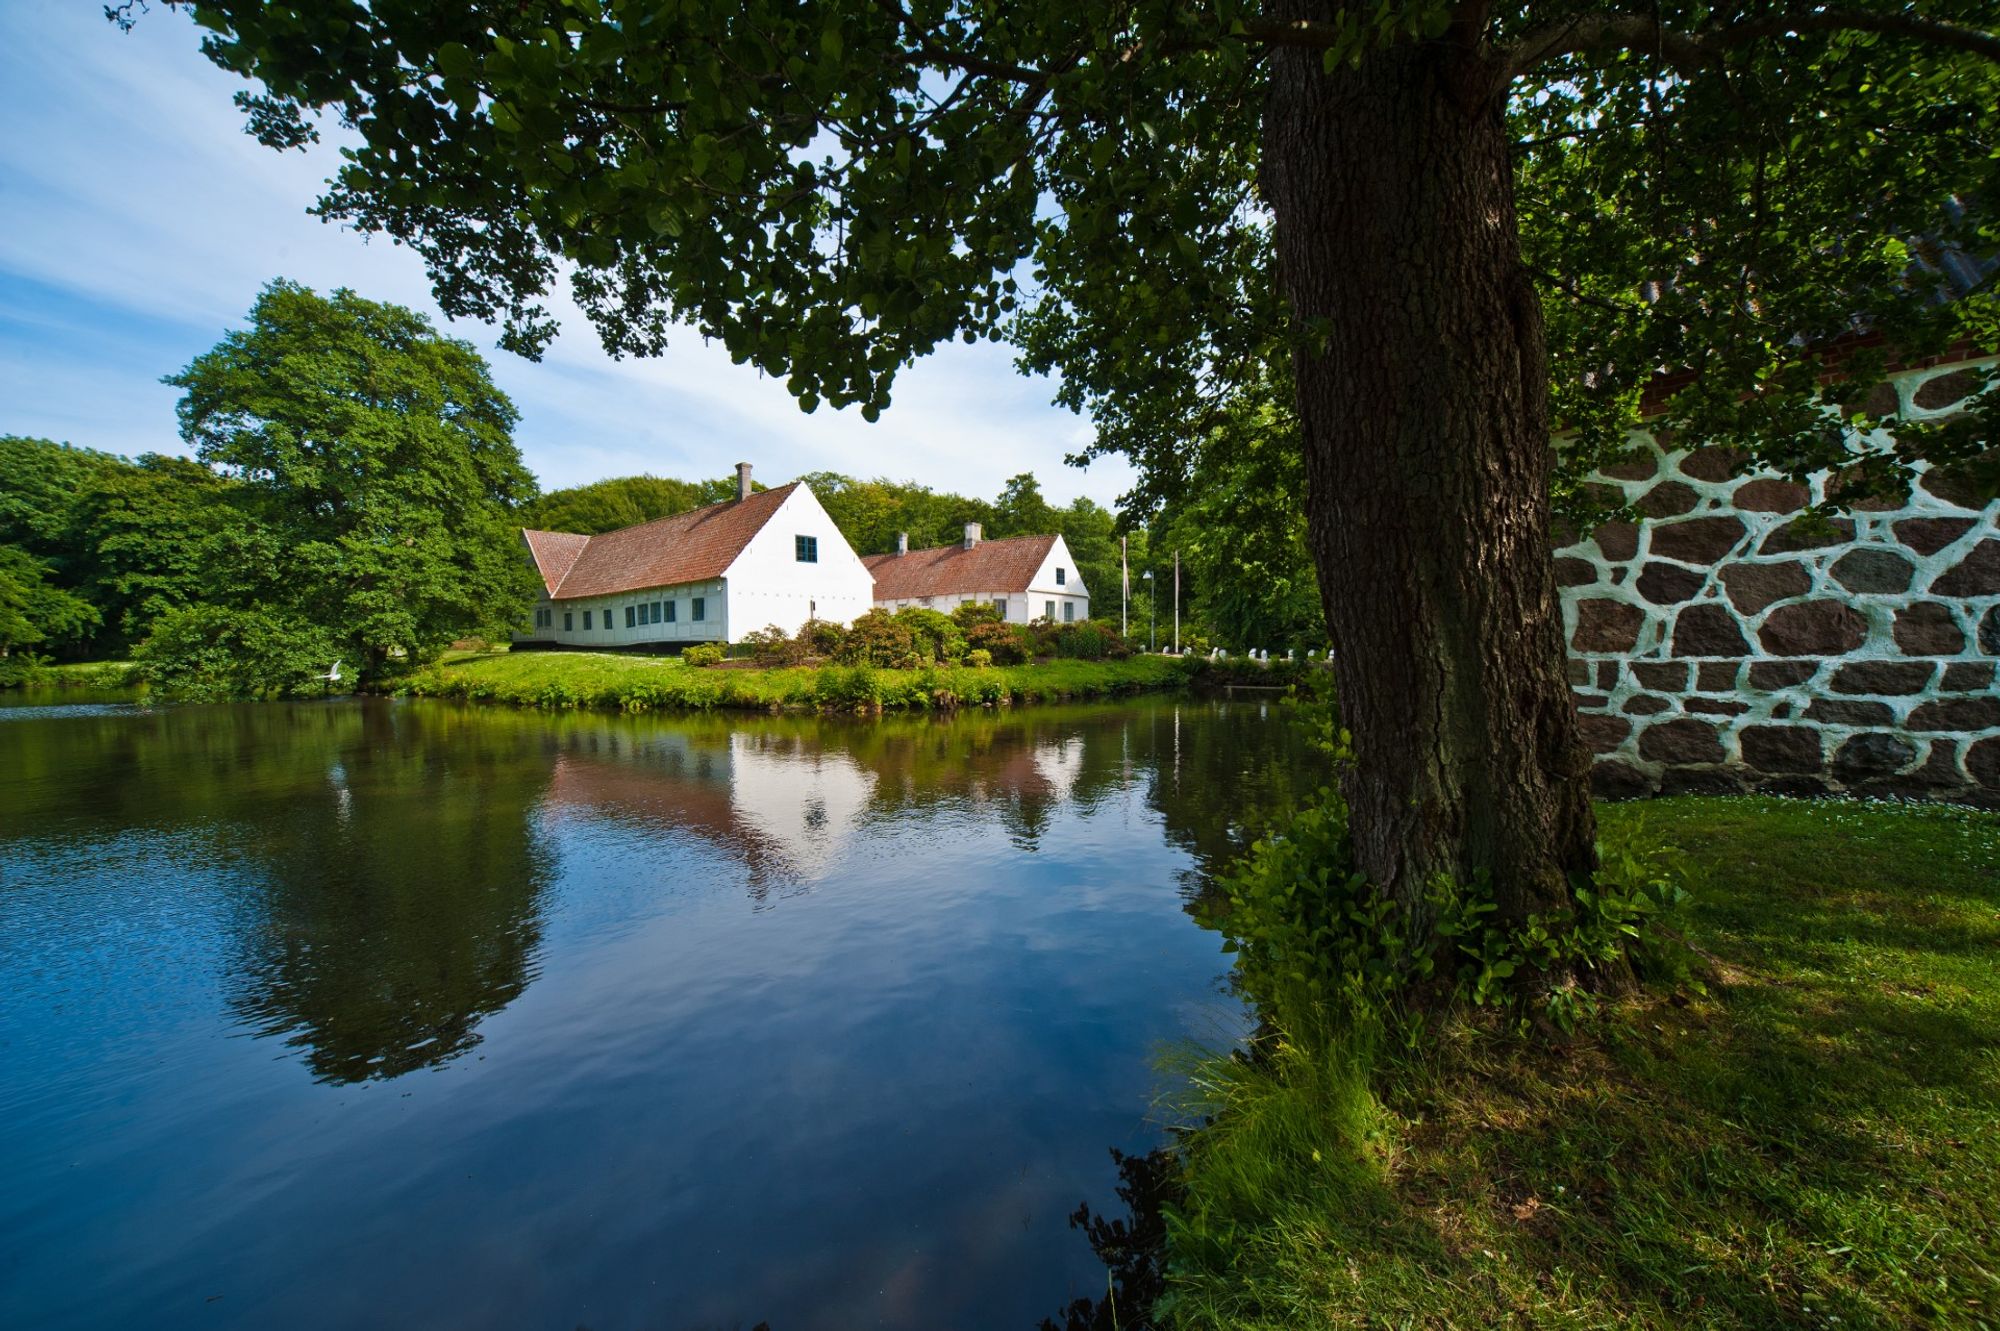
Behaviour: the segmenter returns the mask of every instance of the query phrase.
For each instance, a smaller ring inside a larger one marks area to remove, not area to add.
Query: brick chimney
[[[752,494],[752,464],[745,462],[739,462],[736,467],[737,477],[737,500],[747,499]]]
[[[964,538],[963,549],[968,550],[975,548],[982,538],[983,534],[982,523],[972,522],[964,525]]]
[[[899,532],[897,536],[896,551],[897,556],[907,555],[909,548],[909,538],[907,532]]]

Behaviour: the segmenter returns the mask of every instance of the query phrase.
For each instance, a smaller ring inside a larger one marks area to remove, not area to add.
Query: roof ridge
[[[586,539],[595,539],[600,536],[609,536],[637,530],[660,523],[688,518],[706,511],[746,503],[750,501],[796,488],[802,482],[795,480],[780,486],[770,487],[746,496],[715,501],[673,514],[669,514],[590,536]]]
[[[1004,537],[981,537],[972,548],[1023,541],[1040,540],[1053,540],[1061,538],[1060,532],[1029,534]],[[968,549],[961,543],[948,542],[939,545],[926,547],[915,547],[903,553],[912,554],[943,550],[955,550]],[[886,556],[895,556],[897,552],[881,552]]]

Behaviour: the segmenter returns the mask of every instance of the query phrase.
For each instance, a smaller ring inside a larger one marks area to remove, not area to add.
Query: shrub
[[[847,636],[847,630],[835,621],[809,620],[799,634],[809,656],[824,658],[836,657]]]
[[[958,628],[968,632],[979,624],[1001,622],[998,610],[992,602],[964,602],[952,611],[950,617],[952,621]]]
[[[990,667],[993,663],[993,655],[990,650],[983,648],[975,648],[967,652],[964,660],[967,665],[974,668],[983,668]]]
[[[992,662],[1004,665],[1022,664],[1028,659],[1030,648],[1027,630],[994,620],[976,624],[968,631],[967,640],[971,649],[985,651]]]
[[[344,681],[360,673],[351,647],[345,647],[327,629],[274,612],[230,609],[204,604],[172,609],[155,620],[150,635],[133,653],[145,679],[164,694],[199,701],[232,698],[308,695],[320,692],[331,683],[318,679],[346,650]]]
[[[835,659],[844,665],[896,666],[914,653],[914,642],[909,626],[879,607],[855,619],[845,638]]]
[[[864,664],[845,667],[826,667],[818,671],[814,701],[825,707],[860,709],[880,706],[882,699],[881,684],[873,669]]]
[[[1066,658],[1090,660],[1122,659],[1131,655],[1132,649],[1113,627],[1096,621],[1085,621],[1080,623],[1066,624],[1054,635],[1054,654]]]
[[[910,607],[897,612],[894,619],[909,630],[914,652],[924,662],[954,660],[963,655],[966,645],[965,635],[951,617],[933,609]]]
[[[23,650],[17,650],[13,654],[0,658],[0,688],[25,686],[40,683],[51,676],[51,658]]]
[[[693,667],[707,667],[719,664],[726,657],[726,649],[721,643],[697,643],[684,648],[680,655],[680,659],[685,665]]]
[[[762,665],[772,667],[795,665],[801,663],[806,655],[807,645],[803,639],[795,639],[780,626],[773,624],[746,635],[742,643],[749,648],[752,658]]]

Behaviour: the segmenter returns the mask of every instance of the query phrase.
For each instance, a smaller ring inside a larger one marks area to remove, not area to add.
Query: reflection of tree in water
[[[1106,1295],[1101,1299],[1079,1298],[1062,1310],[1060,1322],[1043,1318],[1038,1331],[1146,1331],[1153,1326],[1151,1310],[1165,1290],[1163,1262],[1166,1233],[1164,1207],[1179,1196],[1178,1164],[1164,1147],[1139,1156],[1111,1150],[1121,1179],[1116,1193],[1129,1212],[1129,1218],[1113,1219],[1094,1214],[1086,1203],[1070,1216],[1071,1227],[1084,1231],[1096,1256],[1105,1266],[1109,1277]]]
[[[443,1061],[476,1043],[480,1020],[509,1004],[529,984],[540,927],[538,899],[554,870],[537,813],[545,801],[588,805],[596,816],[634,820],[634,828],[682,827],[725,846],[749,868],[752,899],[813,872],[865,818],[956,803],[992,811],[1023,849],[1033,849],[1063,805],[1087,809],[1137,781],[1202,874],[1222,865],[1297,797],[1325,781],[1324,766],[1276,709],[1173,704],[987,712],[857,722],[821,717],[569,718],[368,703],[361,706],[263,709],[210,756],[230,775],[218,783],[220,827],[241,807],[247,779],[262,805],[254,844],[231,848],[257,865],[261,891],[247,906],[246,952],[232,1005],[261,1031],[288,1034],[316,1076],[337,1082],[390,1077]]]
[[[318,1080],[339,1082],[391,1077],[443,1061],[477,1043],[477,1024],[515,999],[529,983],[540,930],[538,898],[552,876],[551,854],[539,841],[534,813],[549,775],[544,732],[531,720],[372,704],[322,713],[354,721],[309,747],[319,763],[318,780],[307,787],[292,778],[270,793],[280,807],[260,820],[261,842],[251,852],[264,871],[232,1006],[265,1033],[287,1033]]]
[[[1262,704],[1223,704],[1213,708],[1163,707],[1131,714],[1127,742],[1150,778],[1149,802],[1161,813],[1168,838],[1194,858],[1183,885],[1193,898],[1304,801],[1335,778],[1330,758],[1314,745],[1286,709]],[[1145,1331],[1154,1326],[1150,1309],[1165,1291],[1163,1208],[1179,1195],[1179,1167],[1168,1146],[1138,1156],[1111,1150],[1120,1178],[1116,1193],[1130,1214],[1115,1220],[1094,1213],[1086,1202],[1069,1218],[1072,1227],[1082,1230],[1109,1277],[1105,1297],[1075,1299],[1056,1320],[1044,1319],[1038,1331]]]
[[[1169,839],[1192,856],[1196,865],[1184,883],[1192,895],[1201,892],[1211,876],[1223,870],[1335,776],[1329,757],[1312,743],[1284,704],[1226,703],[1207,708],[1163,709],[1133,718],[1147,733],[1134,738],[1154,755],[1149,802],[1162,814]]]

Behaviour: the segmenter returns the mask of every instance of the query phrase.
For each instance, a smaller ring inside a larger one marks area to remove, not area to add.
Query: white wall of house
[[[1029,583],[1025,593],[1029,619],[1050,618],[1060,622],[1073,619],[1079,621],[1089,618],[1090,596],[1078,573],[1075,563],[1062,537],[1058,535],[1043,563]],[[1058,582],[1058,570],[1063,581]]]
[[[874,579],[807,485],[796,487],[725,571],[727,586],[727,617],[732,641],[773,624],[794,634],[811,618],[847,624],[872,606]],[[815,542],[816,562],[800,561],[797,540],[803,537]]]
[[[970,602],[983,602],[1003,605],[1005,621],[1025,625],[1040,611],[1036,610],[1031,614],[1027,594],[1019,588],[1012,591],[995,591],[946,595],[927,598],[902,598],[877,600],[874,604],[892,613],[905,608],[919,608],[932,609],[948,614],[962,604]]]
[[[730,630],[726,580],[714,580],[598,597],[538,601],[530,629],[516,634],[516,639],[578,647],[630,647],[644,644],[728,641]],[[653,623],[653,605],[659,605],[660,622]],[[633,609],[633,624],[627,627],[626,608]],[[643,605],[646,622],[642,627],[638,622]],[[695,618],[697,599],[702,618]]]

